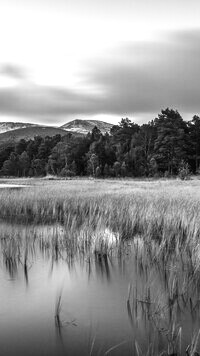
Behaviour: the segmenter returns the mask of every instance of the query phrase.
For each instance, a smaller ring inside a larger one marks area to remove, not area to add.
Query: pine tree
[[[178,166],[181,159],[185,159],[186,155],[186,136],[187,126],[178,112],[168,108],[166,110],[162,110],[160,115],[158,119],[155,119],[155,124],[157,128],[157,137],[154,143],[154,150],[155,152],[154,157],[159,164],[159,166],[163,171],[167,170],[170,175],[177,173]]]

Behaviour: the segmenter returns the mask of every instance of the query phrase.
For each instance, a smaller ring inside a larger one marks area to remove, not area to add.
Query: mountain
[[[107,123],[102,121],[92,120],[80,120],[76,119],[76,120],[71,121],[61,126],[60,128],[68,131],[73,132],[79,133],[86,134],[89,132],[91,132],[94,127],[97,126],[100,131],[104,134],[107,132],[109,133],[111,128],[112,128],[113,124]]]
[[[59,134],[62,136],[68,135],[66,131],[60,128],[50,127],[48,126],[30,125],[29,126],[24,128],[20,128],[2,133],[0,133],[0,145],[9,144],[15,143],[21,139],[23,139],[27,140],[32,139],[36,136],[42,136],[40,137],[51,136],[49,137]]]
[[[34,127],[39,125],[36,124],[15,122],[0,122],[0,134],[5,132],[28,127]]]

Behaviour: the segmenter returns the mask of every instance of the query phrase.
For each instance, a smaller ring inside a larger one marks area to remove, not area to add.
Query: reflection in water
[[[7,237],[2,237],[1,240],[2,245],[3,261],[7,270],[9,274],[11,279],[14,279],[17,275],[18,266],[20,262],[20,259],[19,246],[14,238],[11,237],[9,241],[9,243],[7,243]]]
[[[97,277],[99,274],[102,278],[105,277],[106,277],[107,281],[110,281],[111,276],[110,274],[110,270],[108,257],[106,253],[96,252],[95,250],[95,265],[96,273]],[[90,267],[91,269],[91,266]]]
[[[198,346],[198,335],[200,304],[200,277],[197,262],[198,255],[194,255],[186,249],[179,256],[175,252],[170,254],[156,242],[149,242],[139,237],[130,242],[120,242],[119,236],[109,235],[109,231],[89,232],[77,231],[71,236],[62,226],[11,226],[1,224],[1,264],[0,277],[1,281],[0,298],[0,342],[3,355],[10,356],[18,354],[35,355],[102,355],[106,354],[121,355],[160,355],[165,349],[165,355],[183,355],[187,351],[189,356]]]

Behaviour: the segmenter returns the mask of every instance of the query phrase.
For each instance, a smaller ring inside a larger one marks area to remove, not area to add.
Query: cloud
[[[25,69],[19,66],[13,64],[5,63],[7,64],[3,64],[0,68],[0,74],[14,79],[20,79],[18,80],[25,79],[27,76]]]
[[[43,121],[52,122],[56,119],[62,116],[78,113],[79,114],[92,112],[96,112],[98,99],[92,100],[92,95],[78,94],[70,90],[36,85],[32,83],[27,86],[14,87],[10,88],[0,88],[0,114],[12,116],[26,117],[34,118],[35,121],[39,121],[42,119]]]
[[[75,91],[69,88],[49,87],[23,82],[25,71],[17,67],[6,65],[2,68],[3,73],[21,80],[22,85],[0,89],[0,113],[10,115],[29,117],[39,120],[41,119],[52,122],[62,116],[99,114],[126,115],[134,116],[142,113],[158,113],[162,109],[169,106],[179,110],[183,113],[200,113],[200,68],[199,64],[200,52],[200,30],[179,31],[168,34],[164,33],[156,42],[132,42],[122,43],[111,49],[100,57],[84,63],[84,69],[80,73],[80,81],[88,88],[101,88],[101,91]]]
[[[166,106],[175,107],[185,112],[200,111],[200,68],[199,64],[200,52],[199,42],[200,40],[200,31],[190,31],[173,33],[156,42],[127,43],[123,45],[115,51],[113,57],[108,56],[105,60],[97,65],[93,65],[88,74],[88,80],[102,84],[109,95],[105,104],[105,109],[113,113],[120,113],[124,112],[131,113],[150,112],[157,111]]]

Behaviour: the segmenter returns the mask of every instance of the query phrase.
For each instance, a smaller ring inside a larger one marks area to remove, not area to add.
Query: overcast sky
[[[185,119],[191,119],[194,114],[200,114],[200,0],[52,0],[0,0],[0,121],[20,121],[59,125],[76,118],[89,119],[100,119],[116,123],[123,117],[128,117],[140,124],[153,118],[164,108],[170,107],[178,109]]]

